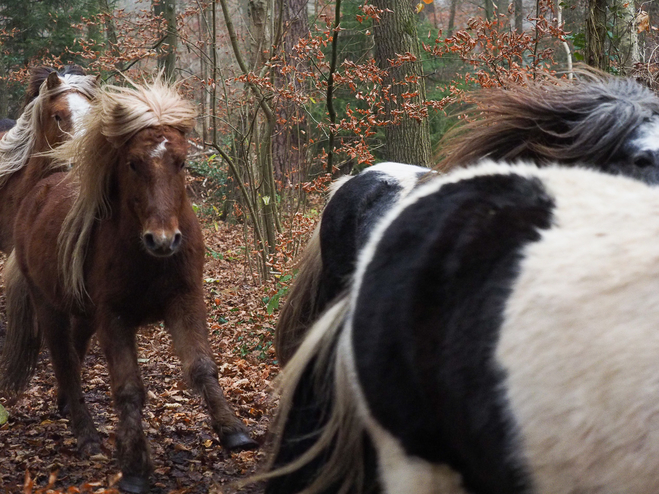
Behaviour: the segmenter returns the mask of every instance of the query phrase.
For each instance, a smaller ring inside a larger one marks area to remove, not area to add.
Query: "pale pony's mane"
[[[110,86],[103,87],[83,121],[84,133],[78,134],[51,153],[59,163],[72,163],[73,167],[68,175],[74,183],[77,194],[73,204],[64,221],[58,239],[58,251],[60,270],[66,291],[81,303],[86,293],[84,282],[84,259],[94,223],[110,214],[108,199],[110,183],[123,148],[134,135],[147,128],[168,126],[186,133],[192,129],[196,113],[192,104],[180,97],[175,88],[158,79],[153,83],[133,88]]]
[[[60,77],[62,83],[52,89],[48,89],[45,81],[41,84],[38,96],[27,104],[24,110],[13,128],[8,131],[0,141],[0,186],[4,184],[11,175],[25,166],[33,154],[36,136],[42,133],[45,119],[44,112],[45,103],[50,98],[69,91],[76,91],[93,100],[97,90],[96,78],[92,76],[85,76],[68,74]]]

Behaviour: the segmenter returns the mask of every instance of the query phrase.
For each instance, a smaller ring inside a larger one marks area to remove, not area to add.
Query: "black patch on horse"
[[[446,185],[405,209],[389,227],[380,241],[363,278],[353,318],[353,343],[360,382],[373,417],[401,442],[407,454],[438,464],[447,464],[462,474],[465,488],[475,494],[516,493],[529,491],[529,484],[525,466],[515,454],[516,431],[503,389],[505,374],[493,360],[505,304],[517,275],[523,246],[540,238],[539,229],[550,229],[554,204],[539,180],[512,174],[481,176]]]
[[[321,252],[323,268],[318,305],[324,307],[346,289],[354,271],[358,253],[364,245],[377,222],[391,209],[402,189],[399,181],[387,174],[379,171],[367,171],[356,176],[341,186],[336,192],[323,212],[320,233]],[[427,172],[419,172],[417,178],[424,176]]]

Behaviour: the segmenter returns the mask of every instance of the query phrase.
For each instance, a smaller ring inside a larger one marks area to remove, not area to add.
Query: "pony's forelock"
[[[196,112],[192,104],[180,97],[175,87],[166,84],[158,77],[153,83],[134,88],[114,86],[107,86],[103,89],[102,96],[99,100],[99,111],[103,124],[102,134],[116,147],[121,147],[136,133],[148,127],[169,126],[186,133],[192,130],[196,116]]]
[[[78,192],[73,205],[65,219],[58,240],[58,251],[60,268],[65,288],[78,302],[83,302],[85,295],[83,269],[85,253],[94,222],[110,213],[107,202],[111,177],[122,148],[131,138],[144,129],[156,127],[171,127],[185,134],[192,130],[196,113],[192,104],[181,98],[174,87],[157,78],[153,83],[133,88],[106,85],[99,92],[89,113],[83,117],[82,126],[85,130],[60,146],[51,153],[57,166],[72,166],[69,176],[77,184]]]

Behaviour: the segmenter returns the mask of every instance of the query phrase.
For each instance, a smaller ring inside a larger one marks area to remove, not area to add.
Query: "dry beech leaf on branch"
[[[648,13],[644,11],[640,11],[636,18],[637,28],[637,33],[642,33],[642,32],[650,30],[650,18]]]

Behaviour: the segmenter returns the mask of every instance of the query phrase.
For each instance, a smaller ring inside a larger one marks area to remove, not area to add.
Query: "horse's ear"
[[[61,81],[57,72],[51,72],[48,76],[46,80],[47,87],[48,91],[53,89],[61,84]]]
[[[101,82],[102,82],[102,78],[101,74],[98,74],[95,78],[95,80],[94,81],[96,86],[100,86]]]

